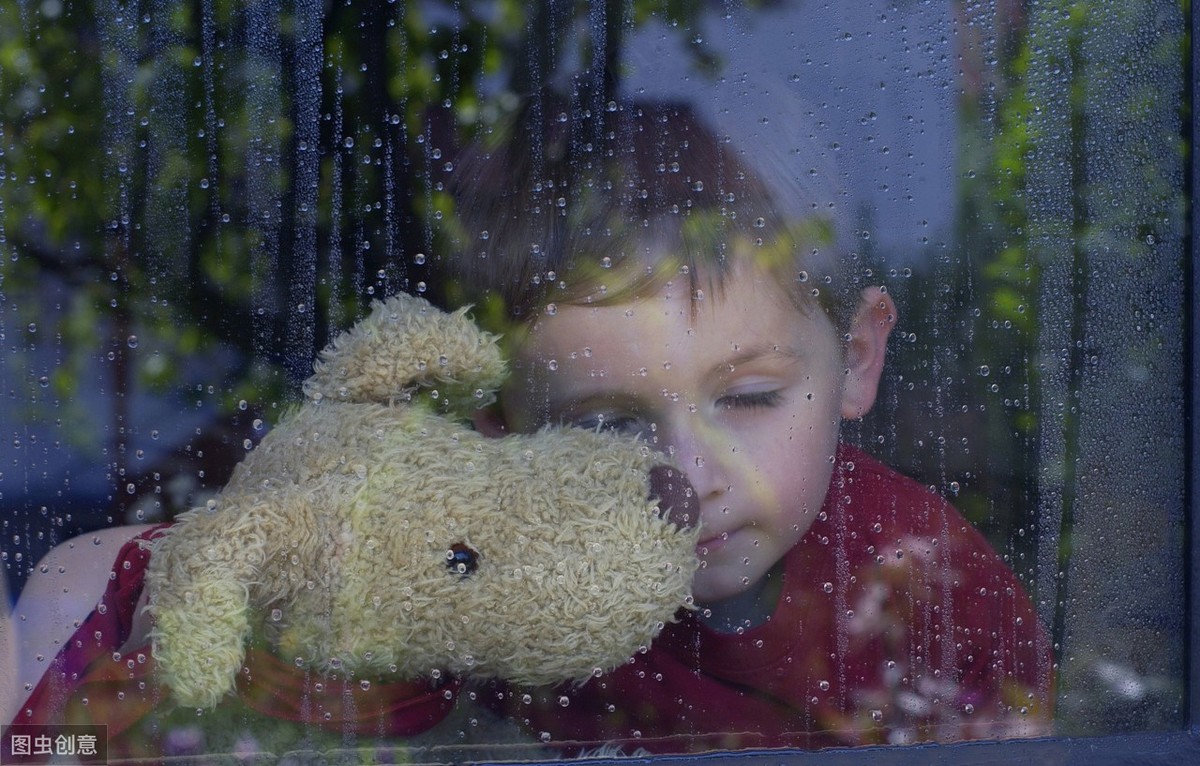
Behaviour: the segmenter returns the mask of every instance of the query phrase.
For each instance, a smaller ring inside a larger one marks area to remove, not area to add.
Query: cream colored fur
[[[663,458],[631,439],[577,430],[553,429],[489,440],[454,419],[493,394],[506,373],[493,336],[480,332],[462,311],[446,315],[418,298],[399,296],[374,305],[371,315],[326,348],[304,390],[308,400],[279,424],[238,468],[212,507],[192,510],[155,543],[147,579],[154,621],[153,650],[162,678],[181,705],[211,707],[233,689],[249,636],[256,631],[272,638],[280,656],[317,670],[339,669],[364,677],[414,678],[437,671],[503,678],[532,685],[582,679],[612,668],[646,645],[689,598],[696,532],[668,522],[649,496],[648,471]],[[477,551],[477,570],[464,575],[448,567],[447,552],[458,543]],[[439,415],[426,402],[436,388],[438,407],[453,415]]]

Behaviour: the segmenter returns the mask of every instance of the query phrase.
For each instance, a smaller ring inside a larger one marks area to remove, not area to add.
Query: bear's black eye
[[[446,554],[447,567],[454,573],[464,577],[469,576],[478,568],[478,553],[463,542],[453,544]]]

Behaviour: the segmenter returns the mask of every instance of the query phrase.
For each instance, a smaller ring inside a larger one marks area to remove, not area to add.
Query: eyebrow
[[[760,361],[773,361],[777,360],[792,363],[800,361],[802,357],[800,353],[793,348],[777,345],[768,345],[755,344],[744,348],[738,348],[734,356],[727,358],[715,364],[709,369],[708,374],[715,376],[728,374],[740,366]]]

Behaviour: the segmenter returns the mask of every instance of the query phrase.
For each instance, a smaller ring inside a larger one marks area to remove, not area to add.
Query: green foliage
[[[424,291],[436,263],[433,220],[453,209],[439,183],[464,132],[504,113],[513,99],[558,78],[572,61],[608,64],[604,86],[615,89],[620,48],[631,24],[658,19],[692,37],[699,4],[637,1],[630,12],[611,2],[599,18],[586,3],[385,2],[282,5],[221,0],[175,2],[144,9],[92,0],[37,3],[0,0],[0,303],[11,326],[44,323],[26,345],[4,359],[21,377],[29,366],[27,353],[50,353],[58,360],[42,390],[31,385],[23,414],[32,421],[56,418],[99,367],[103,388],[123,397],[143,387],[180,393],[212,380],[186,380],[187,361],[225,348],[236,363],[216,394],[226,409],[267,411],[292,397],[327,335],[363,313],[370,299],[399,290]],[[127,431],[118,424],[93,422],[99,413],[79,413],[69,437],[112,460],[113,476],[124,475]],[[49,294],[70,296],[47,316],[42,298]]]
[[[1029,17],[998,41],[991,91],[964,94],[960,252],[949,261],[949,304],[972,307],[970,318],[948,323],[962,352],[946,364],[977,406],[989,449],[985,465],[991,476],[967,491],[987,499],[962,498],[997,541],[1008,541],[1016,560],[1037,561],[1038,599],[1052,622],[1057,648],[1078,657],[1063,674],[1065,731],[1091,734],[1115,731],[1114,726],[1159,726],[1177,714],[1179,687],[1171,678],[1175,649],[1138,656],[1129,664],[1153,680],[1154,694],[1134,703],[1103,691],[1092,670],[1121,661],[1126,635],[1148,629],[1145,619],[1092,603],[1087,610],[1072,611],[1073,598],[1116,605],[1124,594],[1100,597],[1102,581],[1126,590],[1152,563],[1181,553],[1168,547],[1180,532],[1170,514],[1145,502],[1149,485],[1177,481],[1167,449],[1168,435],[1142,432],[1157,408],[1121,395],[1133,381],[1171,370],[1180,341],[1166,338],[1153,317],[1177,316],[1167,297],[1176,294],[1184,199],[1185,122],[1174,114],[1191,112],[1181,87],[1188,56],[1181,44],[1188,3],[1144,2],[1109,4],[1065,0],[1028,7]],[[1163,532],[1139,556],[1106,550],[1103,565],[1093,564],[1112,523],[1135,517]],[[1150,483],[1109,459],[1117,442],[1154,441],[1153,451],[1141,455],[1162,476]],[[1173,584],[1159,581],[1139,596],[1168,598]],[[1168,377],[1150,387],[1169,400],[1172,382]],[[1097,471],[1122,478],[1098,483]],[[945,326],[946,312],[927,324]],[[1097,483],[1111,488],[1097,495]]]

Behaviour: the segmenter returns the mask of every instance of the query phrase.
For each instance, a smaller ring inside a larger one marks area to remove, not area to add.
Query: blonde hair
[[[846,329],[857,303],[857,292],[845,275],[832,221],[817,214],[798,220],[785,218],[766,185],[751,173],[727,141],[715,136],[685,104],[611,104],[603,114],[568,112],[546,99],[530,103],[459,156],[449,187],[457,208],[444,224],[450,251],[442,263],[450,303],[475,303],[480,320],[492,330],[533,320],[546,305],[620,303],[655,293],[669,280],[687,278],[694,297],[719,296],[728,273],[746,264],[773,276],[799,311],[824,310],[840,333]]]

